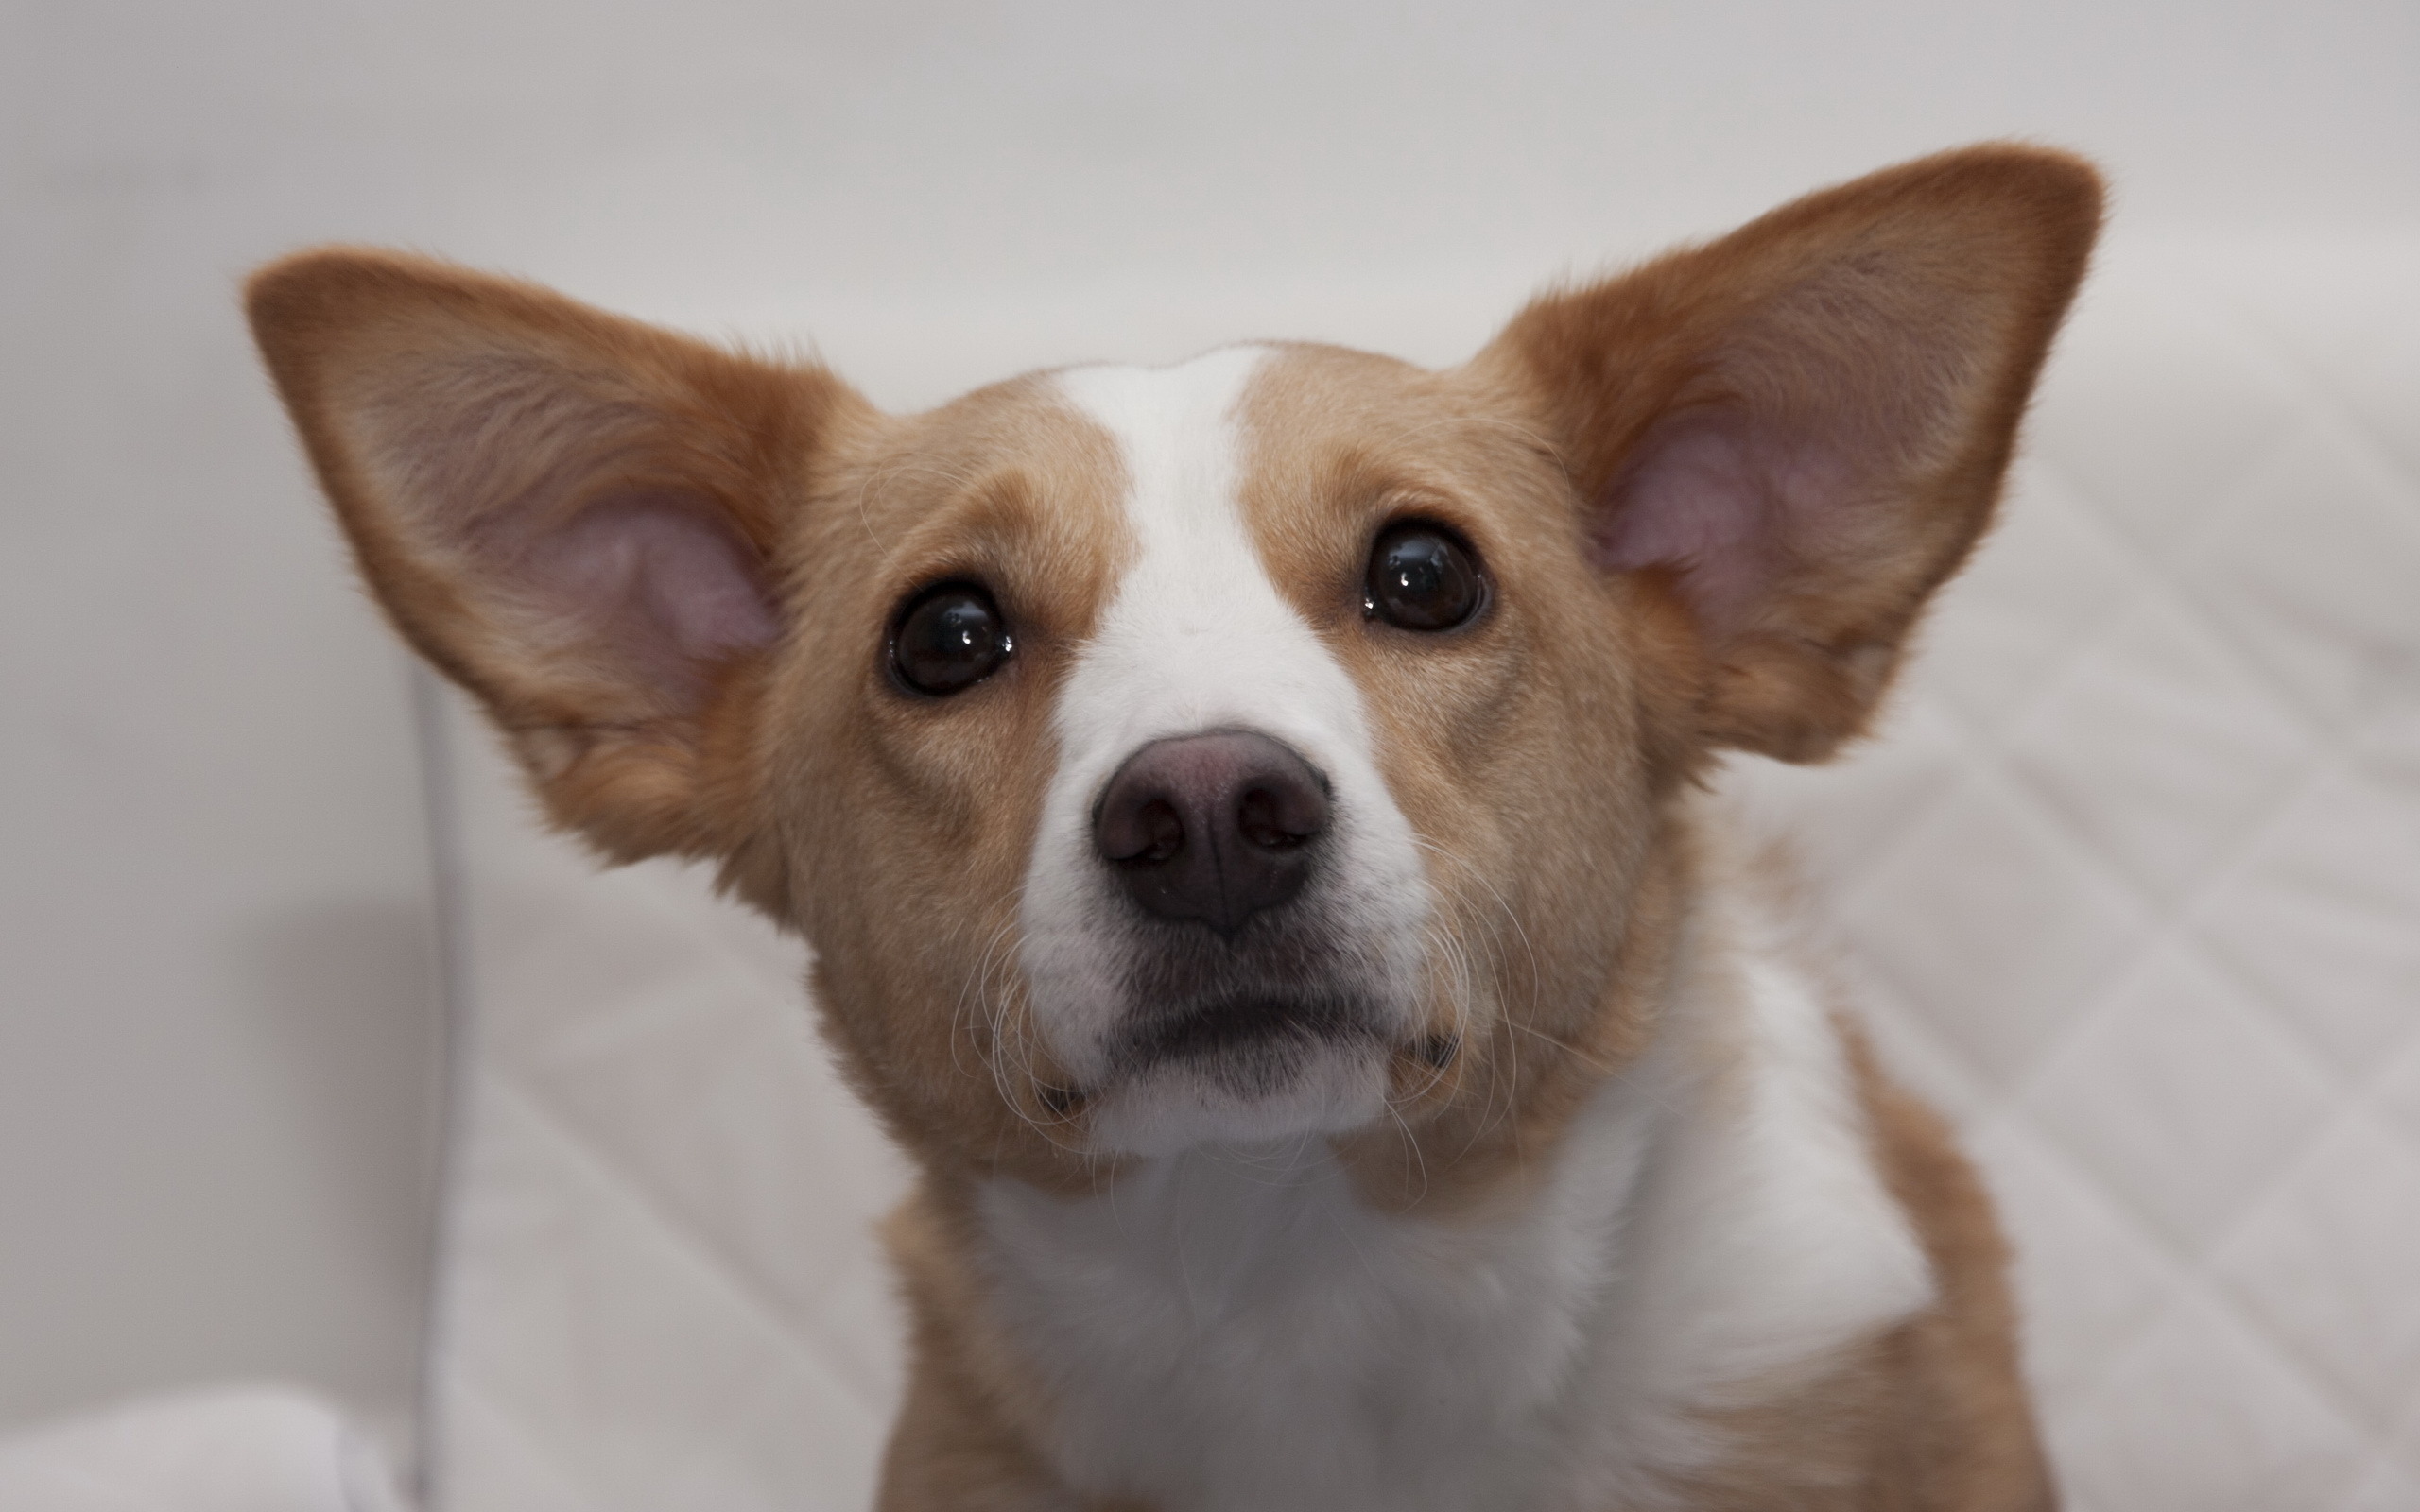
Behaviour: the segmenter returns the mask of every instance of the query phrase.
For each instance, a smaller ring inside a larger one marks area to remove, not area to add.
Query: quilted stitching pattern
[[[2005,528],[1945,604],[1881,741],[1820,774],[1743,764],[1734,782],[1753,807],[1799,830],[1818,897],[1894,1065],[1962,1122],[2018,1241],[2031,1368],[2071,1505],[2085,1511],[2420,1507],[2420,303],[2411,242],[2369,247],[2142,252],[2098,281],[2046,387]],[[866,1229],[904,1176],[814,1046],[795,987],[802,954],[672,868],[637,868],[598,879],[563,846],[536,839],[483,746],[461,742],[477,1042],[441,1308],[440,1481],[451,1510],[863,1507],[897,1382],[896,1322]]]
[[[473,775],[462,802],[472,905],[477,1043],[453,1202],[439,1349],[437,1486],[443,1507],[529,1512],[677,1507],[712,1512],[869,1505],[876,1453],[896,1399],[899,1330],[870,1228],[905,1184],[903,1165],[838,1080],[814,1039],[801,990],[804,952],[710,893],[701,874],[660,865],[598,875],[569,845],[532,836],[526,806],[483,746],[462,741]]]

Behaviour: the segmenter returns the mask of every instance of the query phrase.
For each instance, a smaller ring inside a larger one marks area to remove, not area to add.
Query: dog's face
[[[831,478],[827,518],[798,563],[801,626],[770,671],[771,802],[789,845],[803,921],[823,950],[828,999],[844,1016],[879,1002],[879,1058],[962,1080],[963,1065],[1050,1136],[1096,1151],[1162,1151],[1209,1139],[1259,1140],[1355,1128],[1457,1085],[1509,1000],[1539,998],[1531,958],[1601,964],[1622,936],[1624,885],[1650,833],[1651,694],[1641,675],[1673,648],[1655,610],[1592,567],[1552,448],[1483,382],[1323,348],[1235,347],[1166,369],[1082,369],[992,388],[896,430]],[[1557,890],[1593,892],[1606,907],[1567,907]],[[1551,994],[1568,1000],[1593,974],[1583,966]]]
[[[732,885],[815,943],[822,1005],[850,1071],[899,1133],[930,1158],[1063,1177],[1096,1158],[1387,1128],[1486,1127],[1541,1054],[1614,1063],[1640,1038],[1672,911],[1671,799],[1722,746],[1818,759],[1866,720],[1919,609],[1986,525],[2018,413],[2098,220],[2089,171],[2048,154],[1992,148],[1928,161],[1795,204],[1724,241],[1533,305],[1470,365],[1443,373],[1317,346],[1236,346],[1167,369],[1089,368],[1019,379],[908,420],[878,415],[826,372],[742,360],[516,285],[372,253],[314,253],[264,273],[252,295],[262,343],[381,598],[414,643],[486,702],[559,819],[622,858],[669,850],[717,859]]]

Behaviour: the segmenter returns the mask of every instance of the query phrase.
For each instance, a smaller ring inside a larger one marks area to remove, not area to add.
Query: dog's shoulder
[[[1832,1281],[1811,1293],[1802,1321],[1819,1327],[1828,1306],[1841,1322],[1905,1285],[1910,1257],[1922,1265],[1923,1292],[1903,1291],[1864,1328],[1836,1329],[1836,1342],[1705,1394],[1688,1421],[1708,1434],[1698,1467],[1668,1480],[1675,1503],[1694,1508],[1806,1507],[1918,1512],[2038,1512],[2055,1503],[2017,1365],[2014,1308],[2006,1279],[2009,1256],[1986,1188],[1943,1116],[1891,1077],[1842,986],[1838,965],[1809,918],[1797,859],[1737,810],[1718,809],[1713,822],[1716,887],[1728,890],[1740,960],[1766,976],[1752,995],[1762,1057],[1798,1110],[1770,1123],[1771,1132],[1804,1143],[1799,1180],[1820,1176],[1807,1152],[1828,1151],[1859,1196],[1834,1214],[1867,1209],[1866,1222],[1842,1224],[1832,1238],[1803,1228],[1803,1276],[1831,1270]],[[1887,1199],[1888,1215],[1868,1206],[1876,1195]],[[1833,1265],[1818,1257],[1839,1244]]]

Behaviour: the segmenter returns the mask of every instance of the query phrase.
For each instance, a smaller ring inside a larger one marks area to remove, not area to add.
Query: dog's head
[[[1062,1177],[1099,1155],[1461,1124],[1475,1138],[1525,1076],[1617,1060],[1644,1031],[1685,856],[1671,837],[1673,799],[1722,747],[1820,760],[1865,724],[1921,608],[1986,527],[2022,405],[2099,223],[2097,180],[2066,157],[1988,147],[1925,161],[1800,201],[1716,242],[1531,304],[1472,363],[1443,373],[1319,346],[1236,346],[1167,369],[1086,368],[1011,380],[911,419],[881,415],[823,369],[745,359],[521,285],[384,253],[312,252],[264,270],[251,289],[255,330],[373,588],[405,634],[494,716],[555,818],[621,860],[666,851],[714,859],[730,886],[811,939],[834,1040],[869,1099],[926,1155]]]

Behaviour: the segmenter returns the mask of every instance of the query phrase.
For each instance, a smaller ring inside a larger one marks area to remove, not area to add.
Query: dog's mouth
[[[1038,1088],[1040,1110],[1054,1120],[1083,1119],[1083,1139],[1095,1151],[1154,1156],[1205,1144],[1247,1145],[1358,1128],[1386,1115],[1387,1098],[1406,1056],[1426,1053],[1410,1041],[1420,1015],[1383,944],[1300,919],[1269,919],[1259,934],[1232,942],[1193,932],[1152,941],[1128,963],[1118,1008],[1089,1054],[1071,1058],[1071,1086]]]
[[[1171,1062],[1214,1062],[1236,1058],[1286,1057],[1318,1046],[1375,1043],[1379,1039],[1373,1008],[1356,998],[1337,996],[1294,997],[1255,993],[1224,997],[1188,1006],[1134,1027],[1115,1058],[1121,1071],[1140,1071]]]
[[[1190,1005],[1134,1026],[1114,1058],[1117,1071],[1128,1077],[1172,1071],[1195,1076],[1234,1097],[1246,1100],[1267,1097],[1287,1089],[1322,1051],[1376,1049],[1384,1043],[1374,1006],[1353,997],[1253,993],[1223,997]]]
[[[1167,1155],[1204,1144],[1263,1145],[1274,1141],[1359,1127],[1383,1115],[1393,1045],[1382,999],[1343,992],[1290,992],[1255,988],[1198,996],[1133,1015],[1108,1051],[1103,1080],[1079,1092],[1045,1091],[1044,1104],[1064,1117],[1081,1109],[1090,1114],[1087,1143],[1096,1151],[1144,1156]]]

